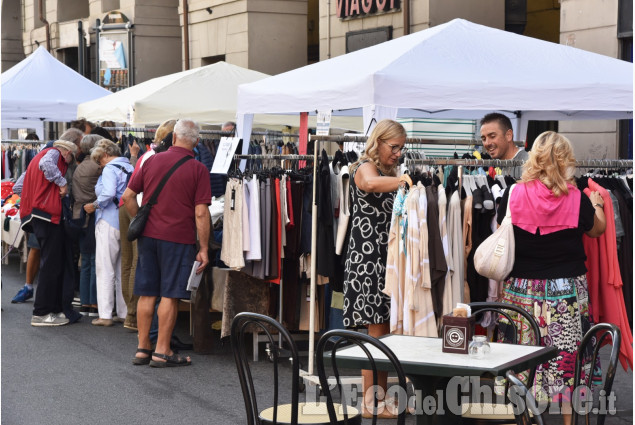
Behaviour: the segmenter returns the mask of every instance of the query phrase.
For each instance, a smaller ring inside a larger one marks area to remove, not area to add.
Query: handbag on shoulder
[[[482,276],[498,281],[503,281],[510,273],[513,268],[515,260],[515,244],[514,233],[511,216],[511,195],[515,185],[511,185],[509,192],[506,214],[499,228],[491,235],[486,240],[482,242],[475,252],[474,257],[474,265],[477,272]]]
[[[130,223],[127,235],[127,239],[131,242],[139,238],[142,234],[150,214],[153,205],[156,204],[159,194],[169,178],[175,170],[188,160],[194,158],[188,155],[177,162],[167,173],[163,178],[155,190],[150,199],[147,203],[140,207],[137,213]]]

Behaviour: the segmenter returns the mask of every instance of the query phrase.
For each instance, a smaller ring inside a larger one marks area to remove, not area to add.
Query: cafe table
[[[421,389],[423,408],[417,407],[416,424],[461,424],[460,410],[445,407],[449,402],[457,404],[457,399],[447,400],[452,394],[448,393],[446,398],[446,390],[458,382],[459,378],[450,380],[455,377],[505,376],[506,371],[520,372],[532,368],[557,356],[557,348],[497,343],[490,343],[491,352],[478,360],[465,354],[442,353],[442,338],[437,338],[397,335],[387,335],[380,338],[395,354],[399,360],[405,373],[411,380],[416,391]],[[338,349],[337,354],[338,368],[362,369],[370,369],[371,365],[361,348],[353,345]],[[367,347],[372,355],[378,370],[392,370],[390,363],[384,355],[372,347]],[[330,364],[330,352],[325,354],[325,361]],[[436,399],[436,407],[430,404]]]

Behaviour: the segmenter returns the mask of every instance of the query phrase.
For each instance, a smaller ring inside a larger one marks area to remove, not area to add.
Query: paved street
[[[17,258],[11,257],[11,265],[2,267],[1,359],[2,385],[1,423],[9,425],[150,424],[245,424],[244,406],[229,342],[222,344],[217,338],[214,353],[210,355],[198,355],[191,352],[193,365],[189,367],[156,369],[145,366],[133,366],[131,362],[136,346],[136,336],[118,324],[109,328],[93,327],[86,316],[76,324],[54,328],[38,328],[30,326],[32,301],[22,304],[11,304],[10,300],[24,283],[24,275],[18,272]],[[632,372],[625,373],[620,365],[614,386],[617,396],[618,417],[608,417],[606,424],[632,423]],[[271,364],[264,359],[253,367],[254,379],[262,388],[269,388]],[[189,340],[187,315],[182,313],[179,319],[177,335],[183,340]],[[289,368],[285,366],[281,371],[283,382],[290,382]],[[271,402],[269,397],[261,406],[268,406]],[[408,423],[414,423],[414,418],[409,416]],[[551,420],[549,424],[558,424],[562,422]],[[380,421],[387,424],[395,421]]]

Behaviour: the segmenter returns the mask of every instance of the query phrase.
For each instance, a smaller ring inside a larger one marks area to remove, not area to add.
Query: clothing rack
[[[18,144],[35,144],[33,145],[40,144],[45,144],[48,142],[39,140],[36,141],[32,140],[25,140],[11,139],[7,139],[5,140],[1,140],[1,143]]]
[[[464,146],[479,145],[483,144],[480,140],[472,139],[436,139],[414,138],[406,138],[405,144],[425,144],[448,145],[460,145]],[[343,143],[347,142],[364,143],[368,140],[368,136],[311,136],[311,140]],[[514,141],[515,145],[523,147],[526,143],[522,141]]]
[[[415,164],[424,165],[455,165],[481,167],[499,167],[501,168],[522,166],[525,161],[519,160],[507,160],[491,159],[487,160],[471,159],[454,159],[450,158],[446,159],[441,158],[433,159],[419,159],[421,158],[411,159],[407,158],[403,161],[406,166]],[[582,160],[576,161],[576,168],[632,168],[633,164],[633,160],[617,159],[592,159],[588,160]]]
[[[291,154],[287,155],[279,154],[235,154],[233,157],[234,160],[277,160],[285,161],[290,160],[310,160],[315,162],[317,155],[301,155]],[[282,320],[283,314],[283,282],[282,263],[279,272],[279,277],[280,281],[279,288],[279,310],[278,312],[280,320]],[[315,189],[316,185],[315,178],[315,166],[314,169],[313,194],[315,199]],[[312,330],[313,322],[310,323],[309,338],[311,341],[313,333]],[[312,253],[316,252],[316,247],[312,245]],[[254,336],[254,343],[257,347],[257,338]],[[279,339],[279,344],[282,349],[282,339]],[[312,268],[315,255],[312,254]],[[281,253],[284,248],[281,243],[280,247]],[[254,353],[257,353],[257,348],[254,348]],[[315,314],[311,311],[311,318]],[[313,214],[317,214],[316,210],[314,209]],[[311,354],[312,356],[312,346],[310,346]],[[333,157],[329,157],[329,161],[333,159]],[[314,198],[314,208],[316,206]],[[311,305],[313,309],[313,299]],[[256,132],[251,135],[258,134]],[[314,237],[312,234],[312,242]]]
[[[233,158],[236,160],[242,159],[265,160],[309,160],[313,161],[315,159],[314,155],[307,155],[291,154],[287,155],[271,154],[253,154],[249,155],[245,154],[235,154]],[[333,160],[333,157],[329,155],[329,160]]]
[[[156,133],[157,129],[155,128],[131,127],[103,127],[104,130],[111,131],[136,132],[141,132]],[[264,131],[256,131],[251,133],[251,135],[258,136],[285,137],[291,137],[295,138],[300,136],[297,134],[285,133],[279,131],[268,130]],[[230,137],[235,136],[235,133],[231,131],[211,130],[200,130],[198,134],[203,134],[225,136]]]

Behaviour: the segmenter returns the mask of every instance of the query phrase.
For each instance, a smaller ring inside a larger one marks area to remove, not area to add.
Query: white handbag
[[[511,216],[511,195],[515,185],[511,185],[509,192],[508,201],[506,214],[499,228],[490,236],[480,244],[474,255],[474,263],[476,271],[483,276],[498,281],[503,281],[510,273],[514,265],[515,259],[515,244],[514,233]]]

